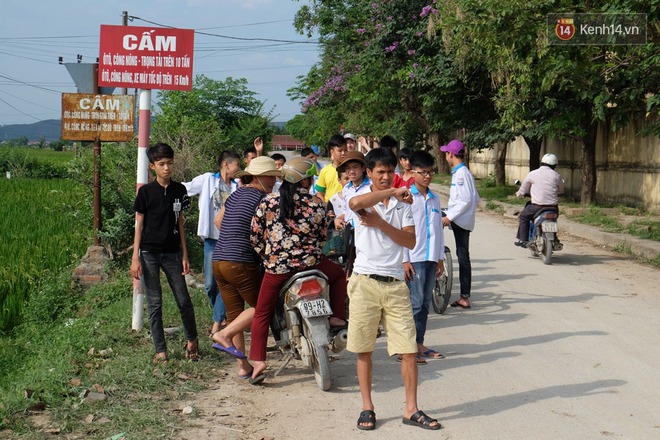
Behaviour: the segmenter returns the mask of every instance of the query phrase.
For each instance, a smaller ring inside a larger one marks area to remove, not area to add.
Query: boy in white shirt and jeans
[[[413,199],[412,212],[415,225],[416,245],[412,250],[405,249],[403,265],[407,284],[410,290],[410,296],[416,329],[416,339],[418,351],[417,358],[417,364],[427,363],[425,358],[434,359],[440,359],[444,355],[424,345],[427,322],[437,275],[444,273],[444,241],[440,200],[439,196],[431,191],[429,187],[434,171],[435,160],[431,154],[425,151],[414,151],[409,158],[409,162],[414,181],[410,189]]]

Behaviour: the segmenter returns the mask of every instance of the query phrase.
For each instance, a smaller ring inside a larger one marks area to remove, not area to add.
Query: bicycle
[[[436,279],[432,299],[432,305],[435,312],[442,315],[446,310],[450,302],[453,283],[453,269],[452,256],[449,247],[445,246],[445,257],[444,261],[445,269],[442,274],[436,277]]]

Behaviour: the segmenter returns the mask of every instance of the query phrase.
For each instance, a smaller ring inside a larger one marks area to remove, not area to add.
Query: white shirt
[[[396,243],[382,231],[378,228],[363,226],[357,217],[355,222],[355,235],[356,257],[354,265],[354,272],[363,275],[374,274],[384,276],[390,276],[402,281],[404,280],[403,261],[403,253],[404,247]],[[387,222],[394,227],[400,229],[414,225],[411,206],[398,200],[393,195],[389,200],[387,208],[382,201],[369,209],[376,212]]]
[[[404,248],[404,262],[421,262],[430,261],[437,262],[444,259],[444,234],[443,230],[441,209],[439,196],[428,189],[426,196],[419,192],[417,187],[414,183],[410,190],[413,197],[412,211],[413,219],[415,224],[416,242],[415,247],[411,250]]]
[[[476,207],[480,200],[480,198],[477,192],[474,178],[464,163],[461,163],[452,170],[452,179],[448,204],[447,217],[461,228],[471,231],[474,229],[476,212]]]
[[[521,186],[516,195],[520,197],[529,193],[533,204],[540,205],[558,205],[559,201],[558,195],[564,192],[564,183],[559,173],[547,166],[542,166],[530,172],[525,178]]]
[[[334,194],[330,199],[335,216],[337,217],[345,213],[347,206],[346,202],[341,192],[337,192],[339,193]]]
[[[197,235],[203,239],[212,239],[217,240],[219,232],[214,223],[215,216],[217,215],[218,211],[214,209],[213,198],[216,189],[221,183],[220,174],[208,172],[196,177],[190,182],[181,182],[186,188],[189,196],[199,195],[198,208],[199,206],[199,217]],[[232,179],[230,182],[230,193],[233,193],[238,187],[237,183]]]
[[[350,222],[351,226],[355,227],[353,218],[357,216],[350,208],[348,204],[351,198],[357,195],[363,194],[371,191],[370,187],[372,182],[368,177],[364,177],[363,182],[356,186],[351,182],[345,185],[342,191],[342,195],[345,201],[346,205],[344,221],[346,223]]]

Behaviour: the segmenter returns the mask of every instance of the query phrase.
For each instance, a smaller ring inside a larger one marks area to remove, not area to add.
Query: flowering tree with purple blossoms
[[[437,148],[442,140],[447,140],[453,129],[472,127],[488,119],[485,115],[492,112],[487,95],[488,87],[483,84],[486,75],[476,72],[468,76],[456,69],[453,62],[445,56],[441,39],[429,35],[428,17],[437,17],[438,10],[431,0],[417,1],[390,0],[367,3],[358,1],[328,2],[318,1],[302,8],[296,20],[300,32],[318,32],[323,46],[321,65],[328,66],[320,79],[314,75],[301,78],[297,92],[306,90],[307,94],[297,93],[306,116],[315,119],[313,114],[333,108],[333,114],[341,114],[344,123],[350,131],[377,135],[390,134],[406,140],[410,145],[430,145]],[[335,93],[333,85],[337,75],[330,67],[341,65],[341,94]]]
[[[530,164],[536,158],[544,135],[575,137],[583,143],[583,203],[591,200],[595,189],[594,141],[598,121],[613,120],[612,128],[619,126],[634,114],[646,111],[647,117],[657,117],[660,101],[657,89],[660,79],[658,39],[660,0],[620,0],[594,1],[544,0],[529,2],[518,0],[426,0],[422,1],[382,0],[373,2],[316,0],[301,9],[295,23],[301,32],[318,32],[322,46],[322,60],[315,74],[301,79],[299,90],[307,92],[301,102],[310,97],[304,117],[327,112],[340,119],[352,131],[382,134],[386,132],[407,140],[413,145],[421,141],[437,145],[457,130],[465,130],[466,144],[472,148],[490,148],[495,144],[506,144],[515,134],[524,136],[530,147]],[[546,41],[546,15],[559,10],[605,13],[647,11],[649,45],[622,47],[549,47]],[[316,100],[326,81],[334,79],[331,66],[343,65],[341,100],[335,92]],[[659,123],[651,126],[660,133]]]

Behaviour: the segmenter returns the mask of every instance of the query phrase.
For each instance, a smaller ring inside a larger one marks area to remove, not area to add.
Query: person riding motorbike
[[[519,225],[517,233],[517,240],[514,244],[521,247],[526,248],[528,244],[530,226],[530,222],[538,211],[544,208],[553,208],[558,209],[559,195],[563,193],[564,189],[564,183],[559,173],[554,171],[558,161],[557,156],[550,153],[544,155],[541,160],[541,167],[530,172],[525,178],[516,194],[517,197],[523,197],[528,194],[531,195],[531,203],[528,203],[519,215]]]
[[[257,253],[262,257],[265,268],[265,272],[258,298],[251,329],[250,359],[255,364],[251,383],[261,383],[265,377],[264,372],[266,368],[266,346],[269,326],[279,297],[280,290],[291,277],[300,271],[318,269],[327,276],[330,287],[330,303],[333,313],[329,320],[330,326],[335,329],[345,328],[346,275],[342,268],[328,259],[322,252],[329,220],[323,202],[318,198],[309,194],[312,178],[316,173],[314,161],[303,157],[294,157],[282,167],[283,179],[279,194],[270,194],[264,198],[258,207],[252,221],[252,230],[251,241]]]

